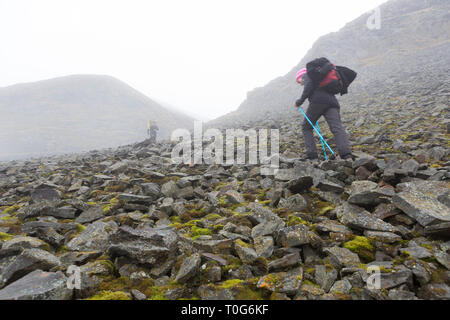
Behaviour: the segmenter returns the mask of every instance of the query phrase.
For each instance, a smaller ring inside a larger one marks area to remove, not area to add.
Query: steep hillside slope
[[[238,165],[176,164],[170,156],[174,145],[166,142],[151,144],[147,141],[114,149],[24,161],[0,162],[0,299],[136,299],[175,299],[369,300],[450,300],[450,160],[447,146],[450,138],[433,119],[449,117],[448,111],[440,108],[427,108],[417,117],[418,105],[402,105],[402,112],[395,114],[390,107],[376,109],[374,115],[365,115],[357,122],[359,132],[380,132],[353,147],[368,153],[355,152],[356,160],[329,160],[316,164],[297,158],[298,129],[290,119],[278,121],[269,119],[259,125],[280,127],[282,135],[280,165],[284,169],[269,176],[261,174],[262,165]],[[66,275],[73,264],[79,266],[82,282],[81,290],[68,288]],[[379,288],[373,288],[368,280],[369,270],[378,267]],[[388,124],[377,123],[375,119],[396,114]],[[407,128],[404,134],[398,136],[401,127]]]
[[[302,89],[295,81],[295,73],[309,61],[317,57],[326,56],[337,64],[349,66],[358,72],[358,77],[350,89],[349,95],[340,98],[343,109],[367,107],[373,108],[388,102],[387,98],[396,98],[414,101],[417,96],[433,95],[437,103],[448,101],[449,90],[450,50],[450,34],[444,30],[450,30],[450,2],[443,0],[392,0],[381,6],[381,30],[369,30],[366,23],[370,13],[365,14],[348,24],[338,32],[332,33],[322,37],[316,42],[299,64],[284,76],[275,79],[265,86],[249,92],[247,98],[236,111],[209,122],[209,126],[229,126],[249,120],[266,118],[266,113],[272,113],[274,117],[284,114],[294,115],[299,112],[291,105],[301,94]]]

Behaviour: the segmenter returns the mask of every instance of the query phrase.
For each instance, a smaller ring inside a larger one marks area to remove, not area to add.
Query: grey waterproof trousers
[[[342,125],[340,114],[340,109],[339,107],[322,104],[310,104],[306,113],[311,122],[315,125],[318,120],[321,116],[324,116],[330,129],[334,136],[338,151],[341,158],[351,155],[350,143],[346,132]],[[309,159],[317,159],[318,157],[316,145],[314,138],[313,131],[314,130],[308,121],[305,118],[302,126],[302,130],[306,148],[306,154]]]

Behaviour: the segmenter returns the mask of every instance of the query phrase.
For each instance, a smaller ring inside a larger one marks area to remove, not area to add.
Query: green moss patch
[[[87,300],[131,300],[131,299],[126,293],[119,291],[114,292],[112,291],[103,291],[98,294],[86,299]]]
[[[251,248],[253,247],[249,244],[245,242],[240,239],[238,239],[234,242],[238,245],[242,247]]]
[[[7,233],[0,232],[0,241],[6,241],[11,240],[13,236]]]
[[[212,234],[211,230],[204,228],[200,228],[196,226],[192,226],[191,229],[191,236],[193,237],[197,237],[203,235],[210,235]]]
[[[218,214],[208,214],[204,219],[208,220],[212,220],[212,221],[222,218],[222,216]]]
[[[355,253],[365,262],[370,262],[374,260],[375,260],[374,253],[374,248],[371,242],[368,238],[361,236],[356,236],[353,240],[346,242],[342,247],[346,248]]]
[[[24,204],[17,204],[13,205],[4,209],[3,208],[3,213],[7,214],[11,214],[15,212],[21,208]]]
[[[223,290],[225,289],[233,291],[235,295],[235,299],[240,300],[263,300],[268,299],[268,294],[266,291],[256,288],[256,283],[258,279],[256,277],[255,279],[243,280],[238,279],[234,279],[228,280],[216,286],[216,290]]]

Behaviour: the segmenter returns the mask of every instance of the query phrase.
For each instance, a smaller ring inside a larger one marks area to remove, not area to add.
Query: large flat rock
[[[70,300],[72,297],[72,290],[69,289],[67,285],[67,277],[61,272],[45,272],[41,270],[35,270],[24,277],[12,283],[0,291],[0,300]]]
[[[19,255],[14,259],[10,263],[0,270],[0,286],[7,285],[19,279],[25,275],[36,270],[41,270],[48,271],[52,268],[60,265],[60,261],[57,257],[50,253],[44,250],[33,248],[31,249],[26,249]]]
[[[156,265],[160,265],[167,260],[171,252],[174,252],[178,238],[177,234],[170,228],[149,228],[149,227],[134,229],[128,226],[121,226],[118,231],[110,236],[110,245],[107,252],[113,257],[124,256],[143,264]]]
[[[415,181],[400,185],[401,192],[394,196],[392,200],[394,205],[408,215],[414,219],[423,226],[427,226],[445,222],[450,222],[450,208],[441,201],[450,187],[450,183],[446,182],[430,181]]]
[[[89,224],[83,232],[73,239],[66,245],[69,250],[75,251],[106,250],[108,245],[109,236],[117,231],[118,227],[116,223],[112,221],[106,223],[101,221],[96,221],[96,222]]]
[[[351,228],[362,230],[367,230],[389,232],[398,232],[397,228],[388,223],[387,223],[382,220],[377,218],[372,214],[360,207],[346,203],[344,203],[336,208],[336,213],[338,218],[341,223]]]

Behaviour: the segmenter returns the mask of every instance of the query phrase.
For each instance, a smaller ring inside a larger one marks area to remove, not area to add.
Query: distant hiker
[[[340,106],[335,94],[340,93],[342,95],[347,93],[347,88],[356,76],[356,73],[349,69],[344,67],[337,67],[333,65],[325,58],[320,58],[309,63],[307,67],[297,72],[296,81],[304,87],[301,98],[295,102],[295,106],[299,107],[308,99],[310,103],[306,114],[312,123],[316,124],[320,117],[324,115],[329,127],[335,138],[339,154],[342,159],[349,159],[353,158],[347,133],[342,125],[340,114]],[[306,118],[302,125],[302,130],[304,138],[307,158],[311,160],[318,160],[318,155],[313,133],[313,128]]]
[[[157,136],[159,129],[159,128],[157,125],[156,121],[153,121],[153,123],[149,120],[148,122],[147,133],[151,142],[156,143]]]

